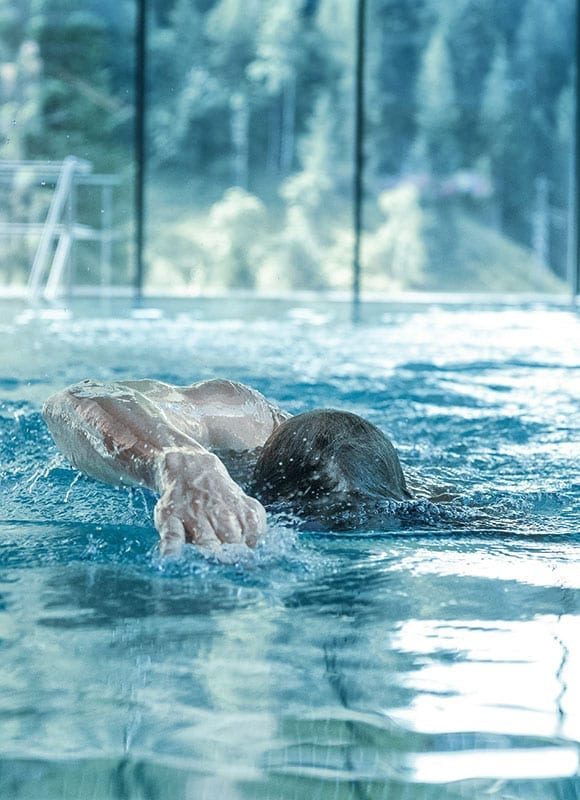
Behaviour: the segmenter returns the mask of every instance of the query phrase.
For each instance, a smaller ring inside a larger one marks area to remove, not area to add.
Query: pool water
[[[7,303],[0,308],[0,793],[2,800],[130,800],[419,798],[580,798],[580,546],[579,473],[580,323],[571,312],[554,306],[368,306],[365,323],[353,330],[341,304],[216,302],[162,303],[137,310],[99,303],[66,310],[35,311]],[[87,377],[106,380],[145,376],[182,384],[217,376],[248,382],[293,413],[329,405],[362,413],[392,436],[406,469],[457,488],[461,498],[443,507],[419,499],[403,505],[371,533],[297,531],[283,519],[271,518],[267,537],[254,553],[227,546],[220,558],[205,558],[191,546],[178,563],[159,560],[152,520],[153,496],[141,490],[116,490],[82,477],[59,456],[40,417],[41,402],[54,390]]]

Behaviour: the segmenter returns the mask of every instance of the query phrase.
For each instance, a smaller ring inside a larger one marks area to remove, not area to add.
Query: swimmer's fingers
[[[159,534],[161,541],[160,548],[162,556],[179,556],[186,541],[190,540],[188,534],[186,527],[178,511],[168,497],[162,497],[155,506],[154,515],[155,526]]]
[[[246,537],[248,530],[257,528],[258,524],[255,508],[256,501],[237,491],[218,499],[214,497],[206,509],[207,519],[213,531],[220,542],[224,544],[241,544],[246,543]]]
[[[183,546],[186,540],[186,535],[183,523],[176,516],[170,516],[163,521],[158,528],[161,539],[160,549],[163,556],[173,556],[177,557],[181,554]]]
[[[255,547],[260,538],[264,535],[267,525],[266,511],[259,501],[248,496],[244,505],[239,511],[239,517],[245,543],[250,547]]]
[[[223,509],[212,522],[213,527],[217,537],[221,543],[236,544],[243,542],[242,525],[238,516],[232,509]]]
[[[187,515],[185,519],[185,527],[186,541],[205,549],[214,551],[220,547],[221,543],[208,521],[201,515],[193,516]]]
[[[245,496],[241,498],[237,497],[228,498],[227,503],[213,504],[207,512],[207,521],[210,529],[220,544],[246,544],[253,547],[263,533],[266,527],[266,512],[257,500]]]
[[[201,520],[194,521],[186,518],[183,522],[176,516],[171,516],[166,519],[160,529],[161,543],[161,553],[165,556],[179,556],[185,543],[194,544],[202,549],[214,551],[222,545],[211,529],[211,527]]]
[[[233,489],[229,484],[221,482],[212,493],[195,493],[175,484],[171,485],[158,502],[155,509],[155,523],[161,537],[163,554],[179,554],[184,542],[192,543],[202,548],[214,551],[224,544],[246,544],[253,548],[266,529],[266,512],[257,500],[246,495],[235,484]]]

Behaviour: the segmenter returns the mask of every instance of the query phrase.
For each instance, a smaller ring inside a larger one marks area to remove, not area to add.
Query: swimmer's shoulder
[[[153,379],[119,380],[110,382],[87,379],[67,388],[65,394],[77,401],[105,398],[124,400],[137,399],[141,396],[161,410],[199,419],[207,417],[236,416],[243,415],[269,418],[274,428],[291,416],[277,405],[269,400],[256,389],[240,382],[217,378],[198,382],[185,386],[178,386]]]
[[[176,388],[162,382],[149,379],[105,381],[90,379],[86,379],[67,387],[64,391],[71,396],[82,398],[118,397],[134,392],[150,397],[164,395]]]
[[[256,389],[243,383],[225,379],[215,378],[193,384],[187,387],[180,387],[181,393],[191,402],[199,406],[215,409],[221,406],[232,407],[244,407],[251,414],[252,409],[261,410],[267,410],[276,426],[291,416],[290,414],[268,399]]]

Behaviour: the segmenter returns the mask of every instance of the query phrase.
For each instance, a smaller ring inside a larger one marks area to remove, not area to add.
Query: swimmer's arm
[[[90,476],[114,485],[143,485],[162,495],[155,509],[155,524],[161,536],[163,552],[178,551],[184,540],[211,547],[226,541],[253,544],[265,529],[265,511],[257,501],[247,496],[231,478],[220,460],[194,438],[171,425],[156,404],[132,386],[121,383],[103,385],[85,382],[52,396],[46,401],[43,411],[44,418],[58,447],[74,466]],[[200,424],[200,439],[204,433]]]
[[[51,396],[44,404],[43,416],[57,445],[73,466],[92,477],[114,485],[143,485],[155,491],[159,490],[159,459],[166,450],[183,448],[192,453],[206,453],[205,449],[193,438],[175,429],[164,420],[155,404],[140,392],[122,383],[100,384],[86,381]]]
[[[116,385],[136,390],[154,403],[161,414],[166,412],[173,426],[187,434],[193,434],[196,440],[209,450],[233,451],[254,450],[264,444],[274,429],[290,416],[252,387],[233,381],[222,379],[212,379],[181,387],[150,380],[122,381]]]

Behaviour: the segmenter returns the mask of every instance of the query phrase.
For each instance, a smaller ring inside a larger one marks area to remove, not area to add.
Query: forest
[[[573,140],[575,3],[563,0],[368,0],[366,55],[363,287],[367,292],[420,291],[563,291],[567,267]],[[153,289],[191,292],[236,289],[276,292],[290,290],[341,290],[349,287],[353,244],[352,211],[356,9],[355,0],[151,0],[148,7],[146,256],[148,285]],[[0,159],[61,160],[69,153],[93,162],[94,170],[123,177],[114,223],[127,234],[115,251],[114,282],[122,284],[130,280],[134,150],[135,3],[131,0],[0,0]],[[0,221],[41,219],[50,195],[17,175],[0,189]],[[11,239],[0,255],[0,284],[25,280],[32,244]],[[79,257],[79,280],[97,280],[89,252]]]

